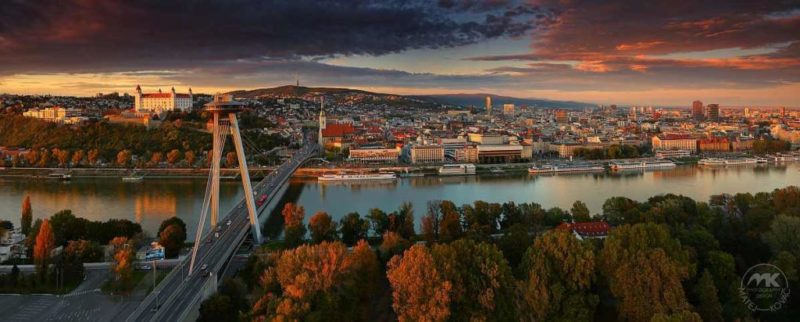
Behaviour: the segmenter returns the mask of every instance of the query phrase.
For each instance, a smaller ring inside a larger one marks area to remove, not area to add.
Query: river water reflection
[[[603,202],[609,197],[624,196],[638,200],[644,200],[654,195],[665,193],[682,194],[698,200],[707,200],[712,194],[768,191],[790,185],[800,185],[800,166],[796,164],[764,167],[747,166],[723,168],[708,168],[692,166],[682,166],[666,171],[562,175],[549,176],[513,175],[461,177],[421,177],[400,179],[395,182],[377,182],[334,184],[319,184],[313,179],[294,179],[282,202],[290,201],[300,203],[306,209],[306,220],[317,211],[326,211],[337,219],[351,211],[357,211],[363,214],[375,207],[388,211],[396,210],[403,201],[411,201],[419,220],[429,200],[450,200],[459,205],[477,200],[492,202],[535,202],[547,207],[569,208],[575,200],[585,201],[592,213],[600,213]],[[175,215],[187,221],[191,235],[201,208],[206,181],[201,179],[148,179],[138,183],[126,183],[118,179],[75,179],[68,183],[5,178],[0,180],[0,218],[18,223],[21,202],[25,195],[30,195],[35,218],[42,218],[62,209],[72,209],[75,214],[93,220],[105,220],[111,218],[122,218],[140,222],[145,230],[152,235],[162,220]],[[242,196],[237,181],[228,181],[221,184],[221,206],[227,210]]]

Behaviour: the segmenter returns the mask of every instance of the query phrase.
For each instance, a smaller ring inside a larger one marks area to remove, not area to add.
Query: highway
[[[216,278],[226,263],[249,233],[250,225],[247,209],[242,199],[225,217],[220,219],[215,232],[219,233],[219,237],[215,239],[214,232],[209,232],[202,240],[197,251],[197,255],[193,273],[188,275],[190,256],[185,259],[169,273],[156,288],[145,299],[126,321],[179,321],[187,316],[193,305],[202,299],[202,289],[208,278]],[[267,199],[261,206],[257,206],[257,214],[261,212],[276,196],[280,188],[292,175],[302,163],[316,155],[317,151],[317,144],[306,144],[294,154],[292,158],[284,163],[253,187],[257,199],[262,194],[267,194]],[[209,276],[209,272],[215,276]]]

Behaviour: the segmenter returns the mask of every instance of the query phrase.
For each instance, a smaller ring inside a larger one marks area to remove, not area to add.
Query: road
[[[219,237],[215,238],[214,233],[209,233],[202,241],[198,248],[194,272],[189,276],[188,271],[190,258],[185,259],[168,275],[131,315],[126,321],[180,321],[202,296],[203,287],[209,277],[208,272],[219,274],[224,265],[249,233],[250,225],[245,203],[241,201],[217,224]],[[316,154],[317,150],[316,145],[306,145],[295,153],[292,159],[284,163],[266,177],[253,188],[257,196],[265,194],[269,197],[257,211],[258,214],[269,204],[282,185],[290,178],[295,170],[305,161]]]

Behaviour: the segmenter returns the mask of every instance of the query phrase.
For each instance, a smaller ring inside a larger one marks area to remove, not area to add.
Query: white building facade
[[[156,93],[143,93],[140,86],[137,85],[136,92],[134,95],[135,105],[135,111],[145,113],[155,113],[160,114],[169,111],[179,111],[183,112],[188,111],[192,108],[193,100],[192,90],[190,88],[188,94],[180,93],[176,93],[174,86],[169,93],[164,93],[160,90]]]

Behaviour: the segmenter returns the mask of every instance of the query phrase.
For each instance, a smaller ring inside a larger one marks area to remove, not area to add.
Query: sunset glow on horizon
[[[684,106],[696,98],[728,106],[800,106],[800,9],[796,3],[778,1],[745,3],[709,2],[674,5],[672,1],[632,2],[493,1],[484,3],[468,1],[411,2],[381,1],[337,1],[321,6],[312,1],[279,2],[265,1],[197,1],[187,4],[152,1],[75,1],[13,2],[0,7],[4,21],[0,23],[0,93],[91,96],[102,92],[131,93],[137,84],[154,90],[173,87],[193,88],[198,94],[294,84],[296,76],[304,87],[344,87],[399,94],[487,93],[517,97],[577,101],[600,104]]]

